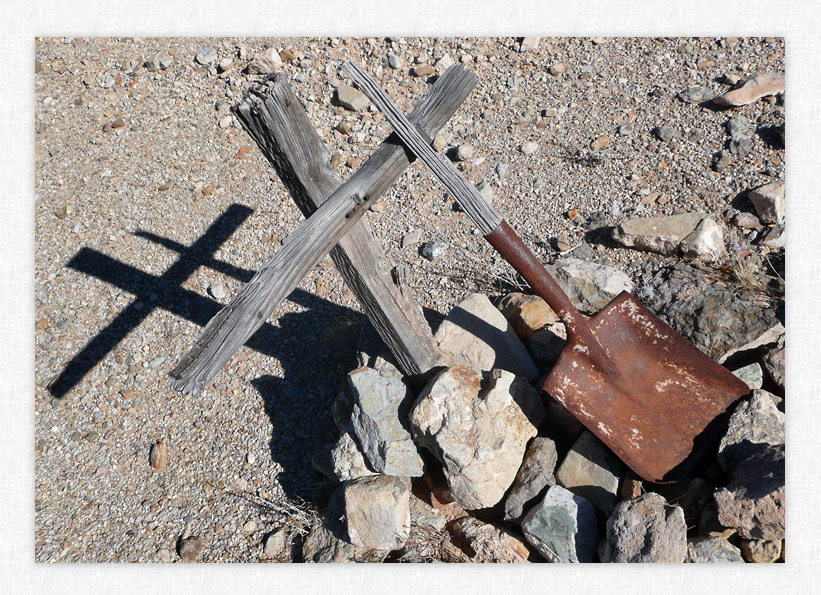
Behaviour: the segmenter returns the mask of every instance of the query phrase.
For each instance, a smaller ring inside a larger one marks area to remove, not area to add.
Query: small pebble
[[[434,261],[440,257],[447,249],[447,244],[443,242],[433,241],[431,242],[427,242],[422,245],[420,251],[422,256],[431,261]]]
[[[402,237],[401,242],[401,248],[406,248],[406,247],[418,244],[421,240],[422,234],[422,230],[417,228],[407,233]]]
[[[388,54],[388,64],[390,68],[394,69],[398,69],[402,68],[402,63],[403,65],[402,59],[398,56],[394,54]]]
[[[206,65],[212,62],[216,59],[216,52],[213,48],[207,47],[202,47],[196,54],[195,58],[196,62],[202,65]]]
[[[247,463],[253,465],[256,461],[256,457],[254,453],[253,452],[249,452],[248,454],[247,452],[246,459]]]
[[[670,126],[665,125],[654,129],[655,134],[661,141],[668,142],[674,138],[675,134],[675,130]]]
[[[533,153],[537,151],[538,147],[538,143],[533,141],[529,141],[520,145],[520,151],[524,154],[528,155]],[[498,167],[497,170],[498,173]]]
[[[455,157],[456,161],[465,161],[470,159],[474,156],[475,152],[473,145],[469,144],[460,144],[456,149],[455,153]]]
[[[226,298],[226,291],[224,287],[221,283],[218,283],[213,285],[209,286],[209,292],[213,298],[220,300]]]

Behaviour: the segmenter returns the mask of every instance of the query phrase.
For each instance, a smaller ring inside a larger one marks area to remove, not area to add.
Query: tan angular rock
[[[755,208],[762,223],[767,224],[778,224],[783,223],[785,211],[785,187],[783,182],[776,182],[760,186],[752,190],[748,194],[748,198]]]
[[[680,243],[695,230],[697,226],[706,215],[702,213],[684,213],[670,216],[632,219],[624,222],[614,228],[612,237],[615,242],[626,247],[655,252],[666,255],[674,255],[678,253]]]
[[[717,259],[725,252],[723,229],[721,225],[715,221],[712,217],[709,216],[704,218],[699,222],[694,231],[684,238],[680,244],[680,248],[683,255],[695,258],[700,258],[705,261],[712,261]]]
[[[149,462],[151,466],[159,471],[163,471],[167,465],[169,452],[167,444],[162,439],[158,439],[156,443],[151,448],[149,455]]]
[[[351,543],[356,546],[376,550],[393,550],[402,547],[408,536],[410,528],[409,483],[406,479],[381,475],[360,478],[346,483],[343,488],[345,512],[348,534]]]
[[[484,375],[479,371],[460,366],[444,369],[428,383],[411,409],[410,420],[415,441],[427,448],[443,463],[445,476],[453,498],[468,510],[490,507],[499,502],[513,481],[522,461],[529,440],[536,435],[537,427],[544,418],[545,412],[540,396],[527,381],[503,370],[495,370],[490,374]]]
[[[783,74],[778,74],[762,73],[737,84],[734,88],[717,97],[713,100],[716,104],[735,107],[750,104],[765,96],[778,95],[784,93],[785,89],[785,78]]]
[[[273,48],[269,48],[254,58],[248,66],[248,72],[251,74],[267,74],[275,72],[278,69],[283,67],[283,63],[278,52]]]
[[[484,294],[474,293],[454,307],[440,326],[434,337],[444,355],[452,365],[463,366],[485,371],[495,368],[505,370],[533,382],[538,376],[539,372],[524,345],[504,316],[490,301]]]
[[[500,301],[498,307],[508,321],[513,327],[520,339],[524,341],[542,329],[557,322],[559,319],[542,297],[515,292],[507,295]]]
[[[773,541],[765,540],[741,540],[741,551],[744,557],[748,562],[757,563],[774,563],[781,557],[782,551],[782,540]]]
[[[457,521],[454,526],[454,530],[469,553],[474,553],[471,557],[473,562],[486,563],[516,563],[527,562],[530,552],[525,542],[508,530],[499,526],[481,521],[475,518],[467,516]]]

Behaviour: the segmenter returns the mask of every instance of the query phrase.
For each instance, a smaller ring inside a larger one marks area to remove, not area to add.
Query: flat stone
[[[728,134],[733,138],[742,138],[748,134],[751,125],[749,120],[745,117],[741,115],[736,115],[728,119],[728,120],[725,124]]]
[[[394,550],[402,547],[409,534],[410,522],[409,498],[410,494],[409,483],[406,479],[381,475],[379,476],[365,477],[346,482],[343,488],[345,511],[348,535],[353,545],[370,549],[383,550]]]
[[[751,389],[760,389],[763,382],[763,371],[761,365],[757,363],[753,363],[732,371],[734,375],[743,380]]]
[[[401,58],[394,54],[388,54],[387,58],[389,67],[393,69],[398,69],[402,68],[403,63]]]
[[[748,562],[755,563],[774,563],[782,556],[782,541],[756,540],[741,540],[741,552],[743,556]]]
[[[196,62],[202,65],[206,65],[216,60],[217,55],[215,49],[208,47],[203,47],[197,51],[195,58]]]
[[[715,92],[711,89],[701,86],[694,86],[678,93],[677,96],[680,100],[688,104],[699,103],[710,100],[715,96]]]
[[[741,138],[737,139],[732,139],[730,143],[729,150],[731,154],[742,158],[748,155],[753,150],[753,140],[750,138]]]
[[[429,64],[419,64],[411,69],[411,75],[415,77],[428,77],[434,74],[434,68]]]
[[[488,371],[494,368],[506,370],[531,382],[538,377],[539,373],[526,348],[504,316],[490,301],[484,294],[473,293],[453,308],[437,330],[434,337],[443,353],[453,364]]]
[[[548,562],[593,562],[600,539],[595,509],[589,501],[555,484],[547,492],[541,502],[529,511],[522,521],[522,529],[526,538]]]
[[[167,69],[173,62],[173,58],[168,55],[161,52],[153,54],[146,59],[145,63],[148,70],[153,71]]]
[[[511,487],[505,502],[505,511],[504,520],[509,521],[520,522],[524,514],[540,501],[550,486],[554,486],[556,482],[554,474],[558,458],[555,443],[548,437],[536,437],[531,441],[524,459]]]
[[[180,540],[178,544],[178,553],[183,562],[197,562],[201,561],[206,545],[205,539],[199,537],[191,536]]]
[[[765,96],[778,95],[784,93],[785,87],[785,76],[778,74],[762,73],[762,74],[749,78],[738,83],[735,87],[714,99],[714,102],[719,105],[736,107],[750,104]]]
[[[615,242],[626,247],[655,252],[666,255],[677,255],[681,241],[691,234],[706,215],[702,213],[682,213],[676,215],[659,217],[631,219],[620,224],[614,228],[612,237]]]
[[[422,236],[422,229],[416,228],[403,236],[401,240],[401,247],[404,248],[414,245],[418,244],[421,240]]]
[[[733,545],[725,538],[714,536],[709,536],[688,540],[687,547],[687,562],[694,563],[744,563],[744,560],[739,549]]]
[[[287,532],[285,529],[281,529],[268,535],[265,539],[263,550],[263,558],[270,559],[274,559],[279,557],[285,552],[290,540]]]
[[[457,146],[455,152],[455,161],[466,161],[472,159],[475,154],[475,148],[470,144],[465,143]]]
[[[475,518],[467,516],[458,520],[454,525],[454,530],[468,551],[472,551],[471,561],[482,563],[518,563],[527,562],[530,552],[525,542],[510,531],[498,525],[483,522]]]
[[[752,190],[748,193],[748,197],[757,212],[762,223],[767,224],[780,224],[784,222],[785,212],[785,187],[783,182],[776,182],[760,186]]]
[[[423,244],[420,249],[420,254],[427,259],[433,262],[444,254],[448,246],[445,242],[431,241]]]
[[[273,73],[282,68],[283,63],[279,54],[275,48],[267,48],[253,59],[247,68],[250,74],[261,75]]]
[[[734,528],[742,538],[751,539],[780,540],[785,537],[785,448],[782,444],[767,447],[753,455],[740,464],[733,474],[731,483],[725,488],[718,489],[714,495],[718,513],[718,520],[723,526]]]
[[[219,283],[209,286],[209,293],[216,299],[220,300],[225,298],[227,294],[225,289],[223,285]]]
[[[434,68],[437,73],[442,73],[455,64],[453,58],[447,53],[446,53],[434,63]]]
[[[688,551],[686,534],[687,530],[683,511],[680,507],[668,505],[665,499],[658,494],[651,492],[630,500],[621,501],[615,508],[606,525],[606,538],[599,550],[601,562],[632,563],[658,562],[669,563],[683,563],[687,557]]]
[[[524,143],[520,146],[520,150],[523,154],[528,155],[536,152],[538,148],[538,143],[531,141],[529,141]]]
[[[523,341],[527,339],[537,332],[559,321],[558,317],[543,299],[536,295],[513,292],[502,298],[498,305],[499,309]]]
[[[597,508],[606,513],[611,512],[619,497],[619,482],[623,469],[623,464],[597,437],[586,430],[578,439],[566,456],[557,470],[556,477],[558,484],[589,501]]]
[[[573,258],[568,258],[557,261],[554,265],[546,265],[546,268],[556,280],[578,309],[586,313],[595,313],[602,309],[621,293],[625,291],[631,293],[633,289],[633,283],[627,275],[616,268],[605,265]]]
[[[656,136],[661,140],[665,142],[669,142],[671,140],[675,137],[675,129],[670,126],[662,126],[654,129],[653,131]]]
[[[605,134],[598,137],[590,143],[590,149],[595,151],[600,150],[606,146],[611,141],[611,137]]]
[[[360,368],[348,374],[346,388],[353,404],[352,409],[351,423],[356,440],[361,447],[367,461],[373,469],[382,474],[404,477],[414,477],[421,476],[423,472],[423,462],[411,437],[407,422],[408,414],[414,395],[400,379],[393,377],[384,377],[375,370],[368,368]]]
[[[512,483],[523,459],[528,441],[536,435],[536,428],[544,418],[545,412],[538,392],[524,379],[502,370],[496,370],[484,375],[476,370],[459,366],[444,369],[430,380],[411,409],[410,420],[415,441],[429,449],[443,465],[445,476],[453,498],[463,507],[470,510],[491,507],[499,502]]]
[[[761,302],[753,292],[729,288],[725,285],[709,282],[703,273],[687,264],[681,263],[663,269],[644,281],[635,293],[651,310],[655,312],[673,328],[711,357],[721,363],[735,353],[752,349],[777,341],[784,331],[774,308]]]
[[[723,227],[710,216],[707,216],[702,219],[691,233],[680,242],[680,249],[683,255],[688,257],[699,258],[706,261],[713,261],[718,259],[725,253],[724,236]]]
[[[728,429],[718,447],[718,461],[727,473],[731,475],[739,465],[751,456],[771,446],[785,443],[785,414],[778,410],[771,394],[763,390],[755,390],[751,398],[739,403],[729,420]]]
[[[338,104],[349,110],[355,111],[359,111],[368,106],[370,102],[366,95],[353,87],[346,85],[340,85],[336,91],[336,96]]]

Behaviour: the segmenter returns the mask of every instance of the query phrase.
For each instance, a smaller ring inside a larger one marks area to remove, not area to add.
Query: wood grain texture
[[[465,180],[450,161],[435,151],[426,140],[415,134],[415,126],[405,116],[382,89],[358,66],[348,61],[343,65],[343,69],[382,113],[405,144],[426,164],[478,227],[484,236],[490,233],[501,223],[502,218],[488,202],[481,196],[476,188]]]
[[[196,343],[171,372],[174,390],[196,395],[228,361],[233,353],[255,332],[312,267],[340,241],[344,242],[332,251],[332,258],[406,374],[422,374],[441,362],[441,357],[420,309],[406,287],[399,287],[391,275],[392,265],[361,217],[368,207],[391,186],[414,158],[393,134],[382,143],[367,162],[343,184],[328,164],[329,154],[308,120],[303,108],[281,76],[276,77],[241,101],[235,112],[243,125],[275,168],[299,207],[308,218],[280,250],[206,327]],[[459,66],[454,66],[441,77],[409,116],[421,133],[430,139],[440,130],[476,85],[476,76]]]

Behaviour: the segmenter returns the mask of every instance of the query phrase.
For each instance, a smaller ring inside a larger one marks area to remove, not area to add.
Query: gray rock
[[[701,86],[695,86],[678,93],[677,97],[682,101],[689,104],[698,103],[712,99],[716,95],[711,89]]]
[[[668,505],[663,497],[655,493],[648,493],[638,497],[623,501],[616,506],[606,525],[606,538],[599,550],[601,562],[632,563],[656,562],[671,563],[681,563],[685,561],[688,552],[687,548],[686,525],[683,510],[677,506]]]
[[[233,67],[233,59],[230,57],[226,57],[219,62],[218,67],[219,72],[226,72]]]
[[[580,260],[573,258],[566,258],[546,267],[570,298],[574,305],[583,312],[594,313],[602,309],[613,299],[624,291],[630,293],[633,289],[633,283],[626,274],[610,266]]]
[[[589,501],[597,508],[609,514],[618,500],[620,478],[623,471],[623,464],[597,437],[588,431],[584,431],[568,453],[556,472],[557,483]]]
[[[763,371],[761,366],[757,363],[753,363],[732,371],[734,375],[742,380],[752,389],[760,389],[763,382]]]
[[[715,172],[719,172],[723,171],[729,166],[732,161],[732,157],[729,151],[722,150],[717,152],[713,156],[712,163],[711,165]]]
[[[700,221],[693,232],[683,239],[680,245],[680,249],[683,255],[689,257],[700,258],[706,261],[710,261],[717,260],[725,251],[723,229],[721,225],[714,220],[711,216],[707,216]]]
[[[520,150],[523,154],[528,155],[533,153],[537,151],[538,147],[538,143],[532,141],[528,141],[520,145]]]
[[[359,368],[348,375],[346,389],[349,393],[353,404],[352,409],[351,424],[358,443],[371,467],[380,473],[396,476],[411,477],[421,476],[423,472],[423,463],[407,427],[407,415],[414,396],[399,378],[384,377],[375,370],[368,368]]]
[[[198,50],[195,57],[196,62],[202,65],[206,65],[216,60],[217,55],[215,49],[208,47],[203,47]]]
[[[275,48],[267,48],[252,60],[248,67],[249,74],[262,75],[272,73],[283,67],[283,63],[278,53]]]
[[[536,365],[542,370],[552,367],[558,359],[566,343],[566,330],[564,324],[560,322],[556,322],[547,327],[536,332],[527,339],[525,343],[528,352]]]
[[[552,486],[538,505],[531,509],[522,522],[522,529],[526,538],[540,553],[549,562],[593,562],[600,537],[598,529],[595,509],[592,504],[585,499],[559,486]]]
[[[486,371],[496,368],[508,371],[531,382],[538,377],[539,371],[515,331],[502,314],[484,294],[474,293],[454,307],[439,327],[434,336],[444,356],[450,360],[453,365],[460,365]]]
[[[423,244],[420,249],[421,255],[430,261],[434,261],[444,254],[448,246],[445,242],[431,241]]]
[[[618,127],[617,131],[620,136],[626,136],[634,132],[635,128],[635,125],[631,123],[625,123],[627,124],[622,124]]]
[[[359,547],[380,550],[393,550],[403,547],[410,530],[410,517],[409,500],[410,492],[408,479],[381,475],[361,478],[347,482],[343,487],[344,501],[348,535],[352,544]]]
[[[472,552],[471,561],[482,563],[518,563],[527,562],[530,552],[526,544],[522,539],[503,527],[490,523],[485,523],[473,517],[465,516],[454,523],[454,532],[458,535],[468,551]]]
[[[742,138],[738,139],[733,139],[730,141],[729,150],[731,154],[743,158],[749,154],[753,148],[753,140],[750,138]]]
[[[498,503],[512,483],[523,458],[528,440],[536,435],[536,428],[546,415],[539,394],[527,381],[503,370],[495,370],[486,376],[474,369],[457,366],[443,370],[429,381],[412,407],[410,419],[415,440],[430,450],[443,465],[446,479],[454,499],[466,509],[486,508]]]
[[[535,505],[544,495],[549,487],[556,484],[554,473],[558,458],[555,443],[550,438],[542,437],[535,437],[530,444],[524,459],[505,501],[505,511],[504,520],[509,521],[520,522],[523,515]]]
[[[784,343],[782,339],[775,347],[771,349],[763,356],[762,361],[769,377],[783,390],[785,387],[785,366]]]
[[[375,475],[375,472],[368,467],[363,454],[355,440],[353,435],[352,428],[347,431],[343,432],[330,451],[330,463],[332,475],[331,478],[341,482],[368,476]]]
[[[445,517],[432,507],[411,493],[409,503],[411,522],[414,525],[440,531],[444,530],[446,523]]]
[[[499,176],[500,180],[504,178],[506,174],[509,169],[509,164],[503,162],[498,164],[495,168],[496,174]]]
[[[225,289],[223,285],[219,283],[209,286],[209,294],[216,299],[220,300],[225,298],[227,294]]]
[[[665,142],[669,142],[671,140],[675,137],[675,129],[672,127],[667,125],[655,128],[653,132],[654,132],[659,139]]]
[[[393,69],[398,69],[402,68],[403,63],[401,58],[394,54],[388,54],[387,58],[389,67]]]
[[[770,228],[758,242],[759,245],[766,246],[777,249],[784,248],[786,243],[786,237],[784,225],[777,225]]]
[[[750,121],[745,117],[741,115],[737,115],[730,118],[725,124],[728,134],[734,139],[746,136],[750,128]]]
[[[341,85],[336,89],[337,98],[337,102],[344,108],[354,111],[360,111],[369,105],[369,99],[362,92],[348,85]]]
[[[668,324],[712,358],[722,363],[734,353],[751,349],[776,341],[783,332],[783,327],[779,321],[774,308],[764,304],[751,292],[729,288],[725,285],[709,282],[703,273],[688,265],[680,263],[675,266],[662,269],[650,278],[643,281],[636,294],[649,308],[663,318]]]
[[[472,158],[475,154],[475,148],[470,144],[461,144],[456,147],[455,153],[454,151],[456,161],[466,161]]]
[[[747,539],[781,540],[785,535],[785,448],[783,444],[766,447],[768,448],[753,455],[740,464],[733,474],[731,483],[725,488],[717,490],[714,496],[718,512],[718,520],[724,526],[736,529],[740,536]]]
[[[716,536],[707,536],[709,537],[695,538],[687,541],[687,562],[694,563],[744,563],[740,549],[731,544],[727,539]]]
[[[769,224],[780,224],[784,222],[785,206],[785,194],[784,185],[781,181],[760,186],[752,190],[748,193],[748,197],[756,210],[762,223]]]
[[[612,237],[615,242],[626,247],[655,252],[666,255],[674,255],[678,254],[680,243],[695,230],[699,223],[707,216],[703,213],[684,213],[670,216],[631,219],[620,224],[614,228]]]
[[[720,442],[718,452],[718,461],[727,473],[731,475],[744,460],[772,445],[785,444],[784,414],[778,410],[771,394],[763,390],[755,390],[751,399],[740,402],[730,418],[727,432]]]
[[[357,352],[357,362],[359,367],[366,367],[374,369],[381,375],[385,377],[391,377],[400,379],[405,375],[398,369],[393,355],[383,340],[370,321],[366,321],[363,325]],[[352,409],[352,401],[350,406]]]
[[[170,56],[161,52],[153,54],[146,59],[146,68],[151,71],[164,70],[168,68],[173,62],[173,58]]]
[[[418,244],[421,240],[422,236],[422,229],[416,228],[404,235],[401,240],[401,247],[404,248],[414,245]]]

